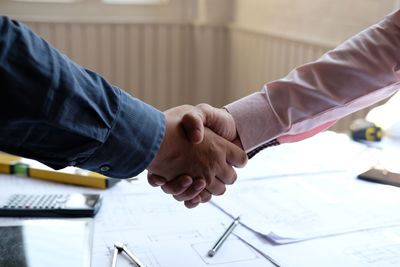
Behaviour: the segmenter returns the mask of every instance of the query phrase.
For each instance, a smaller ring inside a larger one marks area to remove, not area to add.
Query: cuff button
[[[104,165],[100,167],[100,171],[105,172],[109,171],[110,170],[110,166],[108,165]]]

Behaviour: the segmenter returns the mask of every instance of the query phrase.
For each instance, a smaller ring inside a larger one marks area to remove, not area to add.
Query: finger
[[[194,198],[190,200],[185,201],[184,204],[186,207],[190,209],[195,207],[199,205],[200,204],[202,199],[201,199],[200,195],[199,195]]]
[[[213,179],[211,179],[211,181],[207,187],[206,186],[207,191],[213,195],[221,195],[226,191],[226,187],[224,183],[216,177]]]
[[[226,162],[230,165],[237,167],[243,167],[247,164],[248,158],[246,153],[240,148],[236,145],[232,143],[228,142],[225,142],[226,146]]]
[[[202,116],[196,111],[192,111],[190,112],[185,114],[182,119],[182,123],[185,133],[187,137],[192,143],[197,144],[202,142],[204,135],[204,125]]]
[[[166,179],[160,176],[153,174],[150,172],[148,172],[147,175],[148,182],[151,186],[155,187],[162,186],[166,183]]]
[[[190,187],[186,190],[180,194],[175,194],[174,197],[176,200],[181,201],[186,201],[194,198],[206,187],[206,183],[204,179],[196,179]]]
[[[233,167],[225,163],[223,166],[221,166],[219,171],[216,174],[219,180],[225,184],[229,185],[234,183],[236,181],[237,177],[237,175]]]
[[[184,175],[182,176],[180,176],[166,183],[166,184],[161,187],[164,192],[168,194],[172,194],[174,195],[183,193],[186,190],[192,185],[193,181],[193,180],[190,176]]]
[[[211,193],[206,190],[203,190],[200,194],[202,204],[203,203],[205,203],[211,200],[212,196]]]

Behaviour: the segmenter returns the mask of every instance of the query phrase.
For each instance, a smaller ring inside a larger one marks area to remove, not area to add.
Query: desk
[[[124,181],[107,190],[101,190],[54,183],[26,178],[0,175],[0,193],[11,192],[29,193],[33,190],[38,193],[58,192],[62,193],[71,192],[101,193],[104,198],[103,205],[95,219],[95,229],[92,262],[93,267],[111,266],[113,243],[117,241],[125,242],[133,253],[149,266],[214,266],[218,267],[229,266],[275,266],[263,256],[271,256],[283,266],[400,266],[400,224],[375,231],[359,231],[332,237],[318,238],[301,242],[282,245],[275,245],[241,225],[235,229],[235,234],[230,237],[214,258],[207,257],[207,252],[233,219],[212,204],[204,204],[192,210],[188,210],[157,188],[153,188],[148,185],[144,174],[140,174],[139,181],[131,182]],[[238,170],[238,180],[233,186],[229,186],[225,195],[213,198],[215,205],[222,207],[224,202],[250,183],[257,185],[257,180],[262,181],[266,176],[284,180],[300,173],[299,179],[317,171],[324,173],[335,171],[349,171],[354,172],[353,182],[356,174],[374,164],[382,150],[371,149],[359,144],[350,142],[347,137],[331,133],[323,133],[313,138],[297,144],[281,146],[265,150],[250,161],[246,168]],[[380,144],[393,154],[400,150],[399,143],[386,140]],[[120,255],[116,266],[131,266],[128,258]],[[265,203],[253,204],[251,208],[265,209]],[[376,184],[367,184],[377,190],[388,186]],[[367,245],[372,239],[376,246]],[[0,218],[0,221],[13,220],[9,218]],[[251,248],[248,244],[258,248],[258,252]],[[246,217],[242,215],[242,221],[246,223]]]

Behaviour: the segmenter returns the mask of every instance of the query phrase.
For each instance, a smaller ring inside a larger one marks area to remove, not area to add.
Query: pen
[[[211,250],[209,250],[208,255],[209,257],[213,257],[218,250],[222,245],[240,221],[240,216],[236,218],[227,229],[220,238],[215,244]]]

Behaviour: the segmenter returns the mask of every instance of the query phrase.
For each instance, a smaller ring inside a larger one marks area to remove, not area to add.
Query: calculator
[[[93,217],[98,211],[101,205],[102,197],[98,194],[15,194],[4,197],[0,195],[0,217]]]

